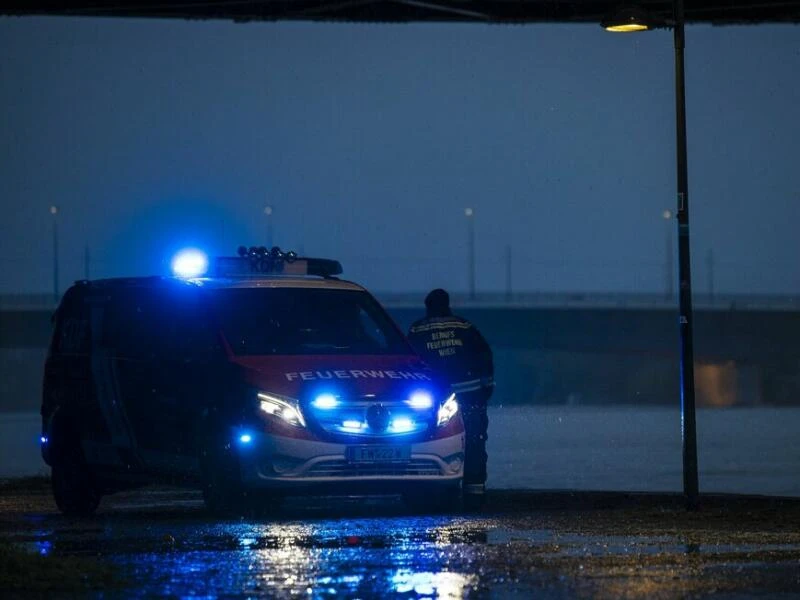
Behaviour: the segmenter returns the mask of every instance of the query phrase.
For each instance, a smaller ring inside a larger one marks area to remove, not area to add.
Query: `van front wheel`
[[[101,496],[94,483],[92,475],[89,469],[77,440],[65,439],[63,444],[59,444],[52,460],[51,482],[53,495],[57,506],[62,514],[72,516],[88,516],[93,514],[99,506]]]
[[[206,507],[213,515],[222,517],[241,516],[244,512],[246,496],[245,492],[241,484],[237,459],[230,448],[214,448],[207,453],[203,481],[203,497]]]

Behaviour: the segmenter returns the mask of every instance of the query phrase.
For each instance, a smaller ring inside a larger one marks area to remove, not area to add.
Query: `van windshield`
[[[368,354],[412,354],[411,348],[386,313],[370,295],[360,291],[311,288],[240,288],[212,290],[212,303],[223,334],[234,353],[238,355]]]

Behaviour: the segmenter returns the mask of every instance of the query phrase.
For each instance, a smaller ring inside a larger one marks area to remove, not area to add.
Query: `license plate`
[[[395,462],[408,461],[410,458],[410,446],[397,445],[399,446],[353,446],[347,448],[347,456],[349,461],[357,463],[368,462]]]

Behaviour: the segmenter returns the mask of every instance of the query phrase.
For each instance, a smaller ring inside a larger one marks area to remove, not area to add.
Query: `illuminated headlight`
[[[267,414],[281,419],[291,425],[299,427],[305,427],[306,423],[299,407],[295,401],[287,398],[284,398],[262,392],[257,395],[260,402],[260,410]]]
[[[458,405],[455,394],[451,394],[443,404],[439,408],[437,416],[437,426],[442,426],[448,423],[458,412]]]

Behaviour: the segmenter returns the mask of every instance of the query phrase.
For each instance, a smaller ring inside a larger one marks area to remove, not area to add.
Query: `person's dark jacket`
[[[493,385],[494,372],[492,351],[489,345],[475,326],[464,318],[452,314],[441,316],[429,316],[414,322],[409,331],[408,338],[414,349],[429,366],[447,379],[455,391],[469,391]]]

